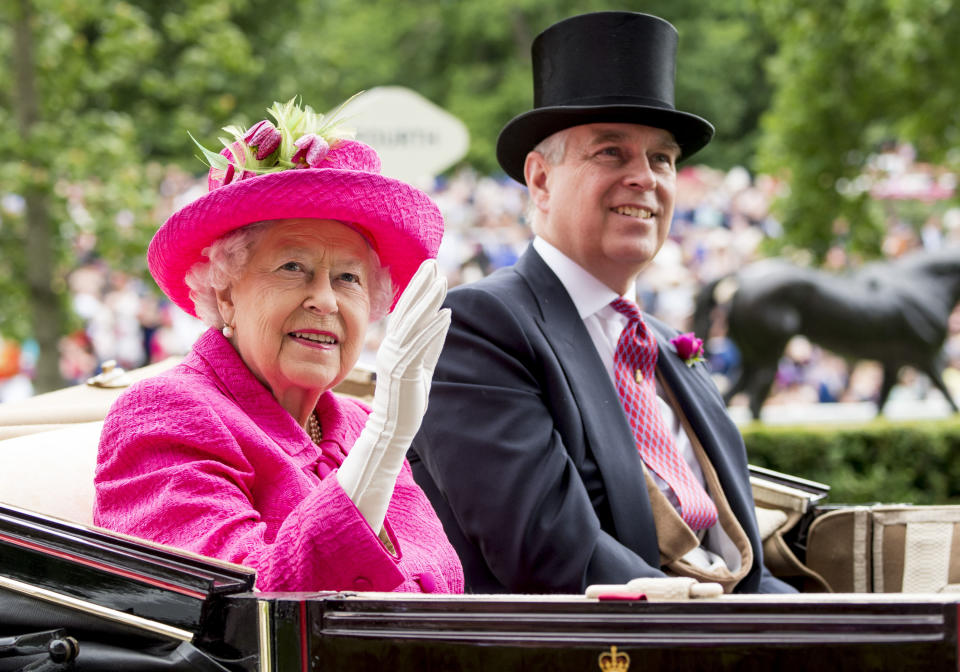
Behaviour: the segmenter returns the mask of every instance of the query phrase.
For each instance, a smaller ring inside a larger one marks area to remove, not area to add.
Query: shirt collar
[[[535,236],[532,246],[557,277],[572,300],[582,320],[601,310],[620,295],[611,289],[550,243],[539,236]],[[636,301],[636,290],[632,284],[622,298]]]

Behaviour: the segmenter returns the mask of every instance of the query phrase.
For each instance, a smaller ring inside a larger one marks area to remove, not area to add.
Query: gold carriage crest
[[[627,672],[630,665],[630,658],[628,654],[618,651],[616,646],[611,646],[609,652],[605,652],[599,655],[598,660],[599,667],[602,672]]]

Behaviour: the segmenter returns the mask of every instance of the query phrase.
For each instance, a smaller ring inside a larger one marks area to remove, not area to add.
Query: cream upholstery
[[[102,420],[68,425],[58,429],[28,434],[0,441],[0,502],[48,515],[87,525],[92,524],[94,493],[93,479]]]
[[[39,395],[17,402],[0,404],[0,502],[83,524],[92,524],[92,510],[94,498],[93,480],[101,426],[110,406],[130,383],[155,375],[176,365],[181,358],[171,357],[161,362],[131,371],[113,370],[97,385],[83,384]],[[358,366],[336,388],[337,393],[371,401],[375,384],[373,372]]]

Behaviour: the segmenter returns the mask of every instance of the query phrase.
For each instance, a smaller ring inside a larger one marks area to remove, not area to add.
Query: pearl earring
[[[234,331],[233,327],[226,323],[222,329],[222,333],[225,338],[229,339],[234,336]]]

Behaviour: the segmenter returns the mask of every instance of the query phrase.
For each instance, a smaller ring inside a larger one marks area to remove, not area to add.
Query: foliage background
[[[919,505],[940,504],[960,504],[960,462],[955,458],[960,452],[960,419],[916,422],[892,422],[881,419],[853,425],[768,426],[755,422],[742,430],[751,464],[831,485],[831,491],[825,503],[838,504],[902,503]]]
[[[74,262],[72,243],[87,231],[97,235],[97,252],[115,268],[143,274],[146,243],[164,217],[157,196],[167,165],[202,174],[186,131],[213,147],[219,128],[228,123],[253,124],[271,102],[299,94],[318,110],[329,109],[356,91],[389,84],[411,87],[464,120],[473,139],[465,162],[484,172],[497,171],[492,148],[504,122],[531,107],[529,45],[536,34],[557,20],[581,12],[614,8],[650,12],[667,18],[680,29],[676,105],[714,121],[718,136],[695,160],[722,169],[738,164],[787,178],[790,189],[778,209],[785,233],[777,245],[810,250],[816,260],[835,238],[835,222],[847,222],[845,245],[867,257],[877,254],[883,215],[862,193],[839,192],[836,185],[859,175],[876,144],[891,138],[914,141],[922,158],[956,168],[960,160],[960,127],[955,102],[960,80],[952,47],[960,41],[960,15],[949,0],[720,0],[628,0],[615,5],[587,0],[0,0],[0,194],[25,197],[26,208],[0,208],[0,333],[17,339],[33,334],[41,348],[37,390],[60,386],[55,357],[57,340],[71,325],[63,280]]]

